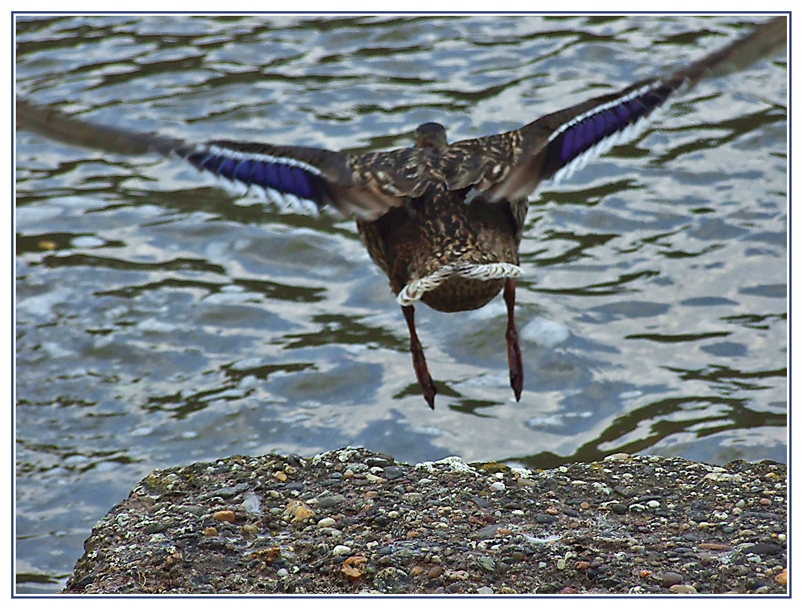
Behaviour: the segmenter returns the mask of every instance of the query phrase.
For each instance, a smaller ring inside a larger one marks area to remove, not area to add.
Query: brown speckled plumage
[[[526,202],[487,203],[481,196],[467,202],[468,189],[450,190],[442,168],[448,161],[444,130],[440,125],[427,124],[418,129],[439,129],[442,139],[440,145],[432,145],[429,139],[417,137],[415,155],[410,158],[418,173],[419,184],[423,186],[416,197],[407,198],[402,206],[393,208],[374,221],[357,221],[359,232],[363,237],[371,257],[389,278],[392,291],[397,295],[407,283],[431,274],[449,263],[486,264],[498,262],[518,263],[518,249],[527,208]],[[504,280],[486,280],[466,279],[455,276],[436,289],[423,295],[421,300],[434,309],[449,312],[473,309],[483,306],[501,290]]]

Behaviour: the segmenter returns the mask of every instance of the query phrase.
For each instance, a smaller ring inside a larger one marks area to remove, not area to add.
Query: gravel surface
[[[512,468],[498,463],[468,464],[456,458],[416,465],[397,463],[392,457],[358,448],[345,448],[306,459],[296,456],[235,457],[152,472],[95,527],[64,593],[172,594],[342,594],[375,593],[398,594],[686,594],[759,593],[787,596],[787,468],[783,464],[734,462],[722,468],[684,460],[649,456],[611,455],[601,462],[577,464],[539,471]]]

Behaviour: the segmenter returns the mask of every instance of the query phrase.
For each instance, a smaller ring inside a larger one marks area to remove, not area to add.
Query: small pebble
[[[490,594],[494,594],[494,590],[490,587],[488,586],[484,586],[477,589],[477,593],[480,594],[486,595]]]
[[[261,503],[258,496],[254,492],[250,491],[245,495],[242,503],[242,507],[247,513],[252,514],[259,514],[261,510]]]
[[[434,565],[427,573],[427,579],[434,579],[441,576],[443,573],[443,568],[439,565]]]
[[[233,511],[229,510],[225,510],[216,512],[212,515],[213,519],[223,522],[233,522],[235,519],[235,515]]]
[[[405,472],[404,468],[397,466],[388,466],[383,468],[383,476],[389,480],[393,480],[399,478],[403,476]]]
[[[325,517],[318,521],[318,523],[317,523],[319,527],[331,527],[335,525],[336,523],[335,519],[330,517]]]
[[[465,580],[469,579],[470,575],[467,571],[461,570],[453,571],[447,573],[448,579],[454,581],[461,580]]]
[[[669,587],[670,591],[677,594],[696,594],[697,590],[691,585],[676,584]]]
[[[494,524],[484,527],[476,532],[476,537],[480,539],[489,539],[495,536],[497,532],[501,527],[501,525]]]
[[[352,553],[352,549],[348,546],[344,545],[337,545],[333,548],[332,553],[334,556],[338,556]]]
[[[721,551],[725,551],[731,549],[727,544],[712,542],[701,542],[698,547],[703,550]]]
[[[348,579],[353,581],[362,577],[366,570],[367,557],[356,555],[358,556],[352,556],[346,559],[341,568],[341,573]]]
[[[674,585],[682,583],[683,576],[677,573],[668,571],[662,575],[660,585],[665,588],[669,588]]]
[[[780,546],[771,543],[758,543],[745,547],[742,552],[749,554],[749,553],[761,555],[771,555],[779,553],[782,549]]]
[[[293,523],[301,523],[314,516],[314,512],[301,502],[296,500],[290,501],[285,511],[285,516],[291,518]]]
[[[322,497],[317,500],[317,506],[323,509],[332,507],[346,500],[345,496],[338,494],[333,494]]]

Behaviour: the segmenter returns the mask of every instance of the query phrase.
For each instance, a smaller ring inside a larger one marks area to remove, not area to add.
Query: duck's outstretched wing
[[[375,220],[393,207],[401,205],[403,200],[396,197],[390,189],[382,188],[371,179],[371,174],[362,167],[361,157],[319,148],[276,145],[219,140],[193,146],[180,146],[169,151],[188,161],[197,168],[248,188],[258,188],[279,205],[288,205],[295,209],[319,210],[328,205],[345,215],[368,221]]]
[[[392,207],[401,205],[403,200],[394,196],[404,182],[401,174],[388,177],[381,168],[404,167],[403,150],[382,153],[382,159],[373,163],[367,161],[377,154],[356,156],[320,148],[287,146],[219,140],[197,145],[159,135],[138,133],[114,127],[89,123],[53,108],[33,104],[20,98],[16,104],[17,126],[72,144],[120,154],[141,154],[152,152],[183,158],[200,170],[206,171],[231,183],[261,191],[279,206],[299,211],[314,211],[329,206],[346,215],[369,221],[374,220],[388,211]]]
[[[72,144],[126,154],[140,154],[150,151],[182,157],[200,169],[242,186],[259,189],[280,205],[314,210],[329,206],[361,220],[373,221],[392,208],[403,204],[405,197],[422,197],[430,168],[415,148],[354,155],[324,149],[219,140],[197,145],[157,135],[136,133],[112,127],[91,124],[56,110],[18,100],[16,106],[17,125]],[[445,179],[450,190],[472,187],[488,201],[524,201],[544,178],[563,178],[592,157],[633,135],[677,90],[691,85],[706,74],[737,68],[785,43],[787,19],[781,16],[757,28],[752,34],[667,77],[644,80],[618,92],[601,96],[543,117],[515,131],[455,143],[445,149],[436,169]]]
[[[451,189],[457,190],[472,186],[489,201],[521,201],[526,199],[543,179],[566,177],[589,160],[617,144],[633,137],[674,94],[691,86],[706,75],[718,74],[739,69],[783,45],[787,38],[787,18],[779,17],[759,26],[750,34],[690,65],[660,78],[643,80],[615,93],[603,95],[547,115],[517,130],[476,139],[456,142],[448,148],[445,172]]]
[[[652,79],[640,82],[616,93],[595,98],[545,116],[518,130],[471,140],[457,142],[450,146],[448,153],[452,161],[449,187],[456,190],[472,186],[489,201],[522,201],[532,194],[541,181],[548,178],[563,179],[586,164],[590,159],[602,154],[617,144],[632,138],[645,126],[648,120],[680,86],[682,82]]]

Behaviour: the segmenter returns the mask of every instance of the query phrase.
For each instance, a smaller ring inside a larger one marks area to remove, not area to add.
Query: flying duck
[[[766,53],[786,40],[786,18],[781,16],[760,26],[750,34],[688,66],[659,77],[643,80],[614,93],[599,96],[544,116],[514,131],[449,143],[445,127],[432,121],[416,128],[412,148],[354,154],[317,148],[222,140],[197,144],[85,123],[54,110],[17,100],[18,126],[62,137],[73,143],[111,148],[128,154],[154,151],[183,158],[200,170],[262,192],[278,204],[317,210],[328,206],[355,219],[370,256],[387,276],[408,325],[413,366],[426,403],[433,409],[436,391],[415,326],[415,305],[420,302],[445,313],[481,308],[502,291],[507,310],[506,343],[510,382],[516,400],[520,400],[524,380],[521,351],[514,321],[515,278],[521,274],[518,252],[529,199],[543,179],[564,179],[589,159],[634,136],[668,100],[709,74],[730,69]]]

